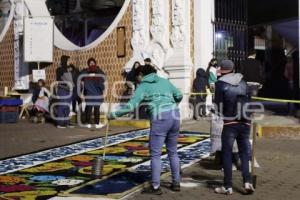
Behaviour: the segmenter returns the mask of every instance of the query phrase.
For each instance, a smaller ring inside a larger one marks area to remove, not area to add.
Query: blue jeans
[[[244,184],[246,182],[251,182],[251,177],[249,171],[249,158],[250,144],[249,140],[250,132],[250,126],[242,123],[238,123],[236,124],[225,125],[223,129],[222,136],[222,157],[224,172],[224,184],[225,188],[229,188],[232,187],[232,150],[234,141],[237,140],[238,147],[239,151],[239,155],[241,162],[241,167]]]
[[[152,175],[152,184],[155,188],[160,186],[161,164],[161,154],[163,145],[166,144],[167,152],[170,163],[172,175],[172,179],[173,183],[180,183],[180,163],[179,158],[177,152],[177,139],[179,135],[180,123],[180,115],[178,110],[174,110],[161,113],[159,119],[151,119],[150,140],[151,165]]]
[[[60,118],[65,118],[63,119],[57,120],[57,125],[64,126],[66,126],[70,124],[69,116],[70,112],[70,108],[72,99],[72,96],[68,97],[68,96],[72,92],[62,87],[58,87],[57,97],[58,96],[60,97],[59,102],[60,103],[62,103],[62,105],[57,105],[57,117]],[[66,98],[67,97],[69,98]]]

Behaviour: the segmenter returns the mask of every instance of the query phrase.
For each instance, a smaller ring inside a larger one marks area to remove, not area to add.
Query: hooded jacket
[[[103,93],[105,89],[105,78],[106,80],[105,74],[98,66],[96,69],[92,71],[88,68],[83,70],[81,74],[88,76],[82,79],[84,83],[84,87],[83,89],[85,97],[85,101],[88,102],[103,102]]]
[[[172,110],[177,108],[177,104],[182,100],[183,96],[181,92],[168,80],[160,77],[154,73],[146,75],[138,86],[133,96],[127,104],[121,109],[115,112],[110,114],[113,117],[119,117],[128,113],[134,110],[142,101],[147,103],[148,107],[148,112],[152,118],[163,112]]]
[[[243,79],[243,75],[238,73],[231,73],[225,75],[219,79],[216,83],[215,100],[215,102],[218,107],[218,111],[222,113],[223,115],[225,123],[227,121],[239,121],[236,116],[237,111],[238,107],[237,104],[239,97],[243,96],[246,97],[250,97],[248,89],[247,84]]]
[[[193,92],[199,93],[203,93],[206,92],[206,86],[208,85],[207,82],[208,80],[207,75],[204,69],[200,68],[201,69],[198,69],[196,73],[196,77],[193,83]]]

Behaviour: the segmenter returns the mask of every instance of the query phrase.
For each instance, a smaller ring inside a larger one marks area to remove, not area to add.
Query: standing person
[[[76,115],[77,111],[76,109],[77,107],[77,102],[78,104],[78,109],[80,109],[80,104],[81,106],[82,101],[79,94],[80,94],[80,91],[78,91],[78,84],[81,84],[77,82],[80,80],[78,79],[80,74],[80,73],[79,69],[72,64],[70,66],[72,69],[72,76],[74,84],[72,95],[72,115]],[[79,114],[81,113],[80,111]]]
[[[214,93],[215,87],[215,83],[217,82],[218,72],[218,63],[217,59],[213,58],[214,59],[211,59],[209,63],[206,71],[208,78],[208,82],[211,92]]]
[[[137,85],[136,74],[136,70],[140,65],[140,63],[139,62],[135,62],[132,68],[126,75],[126,81],[127,93],[128,95],[132,95]]]
[[[61,62],[60,67],[57,68],[56,73],[56,80],[59,81],[57,88],[58,105],[57,106],[57,128],[63,128],[70,127],[68,128],[73,128],[75,127],[71,125],[69,117],[72,98],[72,93],[74,85],[72,74],[72,69],[68,64],[69,56],[65,55],[61,56]]]
[[[91,57],[87,60],[88,68],[83,70],[82,74],[86,75],[83,79],[83,87],[84,99],[86,104],[85,109],[85,119],[86,127],[91,129],[92,125],[91,120],[92,110],[94,110],[94,120],[95,128],[102,128],[103,126],[100,122],[100,107],[103,102],[104,98],[103,95],[105,88],[104,81],[105,83],[105,74],[97,65],[97,63],[95,59]]]
[[[145,58],[144,61],[145,65],[147,65],[151,66],[155,68],[156,71],[157,69],[157,74],[163,78],[164,78],[168,79],[169,75],[169,72],[164,69],[164,67],[160,68],[152,62],[152,60],[148,57],[149,58]]]
[[[196,77],[193,83],[193,92],[196,93],[206,93],[206,88],[208,85],[207,75],[204,69],[200,68],[199,68],[196,73]],[[202,117],[206,116],[206,103],[205,105],[206,99],[206,94],[196,94],[194,100],[195,98],[194,107],[194,119],[197,120],[200,118],[198,117]]]
[[[150,139],[149,143],[151,158],[152,182],[151,187],[143,189],[143,193],[146,193],[159,195],[163,194],[160,188],[161,162],[161,150],[165,142],[166,143],[167,151],[170,162],[172,175],[172,182],[171,189],[174,191],[180,191],[180,164],[177,152],[177,139],[179,134],[180,122],[180,115],[177,105],[183,98],[182,94],[169,80],[162,78],[156,75],[156,70],[150,66],[146,65],[145,66],[141,66],[136,69],[136,73],[137,79],[140,83],[135,91],[134,95],[124,108],[108,115],[108,119],[114,119],[132,111],[136,107],[137,107],[142,100],[149,102],[149,114],[151,118]]]
[[[215,189],[216,193],[231,195],[233,193],[232,186],[232,150],[235,139],[238,145],[240,160],[241,158],[241,167],[244,185],[245,194],[250,194],[254,192],[251,177],[249,170],[249,153],[250,143],[249,145],[250,127],[251,120],[243,110],[246,105],[245,103],[250,98],[246,83],[243,79],[243,75],[233,72],[234,68],[234,63],[230,60],[223,60],[221,63],[221,67],[220,72],[222,76],[216,83],[215,102],[218,107],[218,111],[223,115],[224,124],[221,138],[222,142],[222,163],[224,171],[224,186]]]
[[[241,62],[241,67],[240,65],[241,70],[241,74],[243,75],[245,81],[248,82],[254,82],[258,83],[263,84],[264,80],[264,69],[260,61],[256,59],[256,52],[255,50],[251,50],[247,59],[242,61]]]

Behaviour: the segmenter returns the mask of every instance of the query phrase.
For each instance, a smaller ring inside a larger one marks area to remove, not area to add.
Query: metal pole
[[[255,174],[255,170],[254,163],[255,163],[256,143],[257,126],[257,125],[252,119],[251,131],[253,135],[252,134],[253,139],[252,144],[252,157],[251,168],[252,180],[254,188],[256,188],[257,179],[257,175]]]

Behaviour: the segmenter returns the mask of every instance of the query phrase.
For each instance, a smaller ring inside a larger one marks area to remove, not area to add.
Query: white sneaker
[[[252,194],[253,194],[255,190],[252,184],[247,182],[244,184],[244,185],[245,194],[249,194],[247,195]]]
[[[73,112],[70,112],[69,116],[73,116],[77,114],[76,113],[72,111]]]
[[[90,124],[86,124],[85,127],[90,129],[91,127],[92,129],[92,125]]]
[[[217,187],[219,188],[215,188],[214,192],[215,190],[215,193],[219,194],[232,195],[233,193],[233,192],[232,188],[225,189],[227,188],[224,187]]]
[[[235,171],[237,170],[237,168],[235,164],[232,164],[232,170]]]
[[[232,171],[236,171],[237,169],[237,168],[233,163],[232,165]],[[224,168],[220,169],[223,171],[224,171]]]
[[[100,123],[99,124],[95,124],[95,128],[98,129],[102,129],[100,128],[104,127],[104,125]]]

